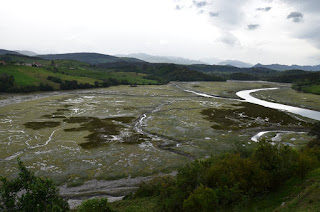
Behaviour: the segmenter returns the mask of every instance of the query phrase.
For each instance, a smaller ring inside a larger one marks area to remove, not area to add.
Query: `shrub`
[[[288,146],[282,145],[273,145],[265,141],[261,141],[253,156],[253,160],[255,160],[257,164],[259,164],[260,168],[268,172],[269,177],[271,181],[270,187],[272,190],[276,190],[280,184],[281,184],[286,180],[290,178],[295,172],[295,170],[299,156],[297,151],[294,150]]]
[[[220,205],[233,205],[247,198],[246,196],[251,196],[264,193],[269,184],[268,174],[258,166],[258,164],[253,161],[249,158],[241,158],[239,154],[228,154],[222,159],[211,165],[211,166],[206,172],[205,177],[205,181],[206,185],[219,191],[218,194],[220,201]]]
[[[0,92],[4,92],[8,90],[14,86],[14,84],[15,80],[13,76],[10,76],[6,74],[2,74],[1,76],[0,74]]]
[[[140,184],[139,189],[134,193],[133,198],[142,197],[149,197],[159,195],[161,192],[163,190],[170,186],[175,185],[175,182],[173,178],[169,176],[167,177],[156,178],[148,182],[144,182]]]
[[[216,191],[210,188],[201,185],[197,188],[196,188],[188,198],[189,199],[184,200],[183,207],[185,211],[195,212],[202,211],[207,212],[214,211],[218,208],[219,200],[218,196]]]
[[[48,75],[47,80],[57,83],[60,83],[58,84],[62,83],[62,82],[61,78],[53,76],[49,76]]]
[[[31,172],[26,169],[22,162],[18,159],[18,165],[20,170],[19,175],[16,179],[11,180],[1,177],[2,185],[0,189],[0,211],[32,211],[36,212],[51,211],[68,211],[68,203],[58,195],[58,190],[50,179],[37,177]]]

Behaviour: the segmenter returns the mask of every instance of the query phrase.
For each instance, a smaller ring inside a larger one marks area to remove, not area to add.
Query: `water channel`
[[[286,111],[295,114],[312,119],[320,121],[320,112],[312,110],[295,107],[277,103],[270,102],[263,100],[258,99],[250,95],[251,93],[260,91],[269,90],[275,90],[280,88],[264,88],[262,89],[257,89],[245,90],[237,92],[236,95],[248,102],[270,108],[275,109]]]

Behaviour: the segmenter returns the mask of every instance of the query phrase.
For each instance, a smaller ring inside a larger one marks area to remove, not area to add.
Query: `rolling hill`
[[[250,68],[254,65],[251,64],[236,60],[227,60],[220,62],[216,65],[225,65],[234,66],[240,68]]]
[[[204,62],[197,60],[192,60],[180,57],[162,56],[155,56],[142,53],[133,53],[135,54],[121,55],[117,55],[115,56],[124,57],[137,58],[137,59],[145,61],[151,63],[170,63],[183,65],[198,64],[203,64]]]
[[[292,66],[278,64],[264,65],[259,63],[254,66],[255,67],[260,67],[267,68],[279,71],[294,70],[314,71],[320,71],[320,65],[311,66],[307,66],[291,65]]]
[[[108,63],[123,61],[130,62],[138,63],[143,61],[133,58],[121,58],[109,55],[102,54],[96,53],[69,53],[65,54],[54,54],[42,55],[38,55],[36,56],[47,60],[72,60],[79,61],[91,64]]]
[[[15,51],[6,50],[4,49],[0,49],[0,55],[10,54],[14,54],[19,55],[19,53]]]

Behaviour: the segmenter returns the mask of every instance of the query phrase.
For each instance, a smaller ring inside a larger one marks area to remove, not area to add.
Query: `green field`
[[[138,73],[124,72],[101,71],[93,70],[85,66],[79,66],[75,69],[68,69],[64,67],[60,68],[58,72],[48,70],[44,68],[36,67],[32,67],[16,65],[12,65],[8,66],[0,66],[0,73],[9,75],[15,77],[15,85],[19,87],[30,86],[39,86],[41,82],[43,84],[48,84],[58,91],[60,84],[48,80],[47,77],[52,76],[57,77],[64,81],[66,80],[70,81],[75,80],[80,84],[81,83],[85,84],[86,83],[93,85],[95,81],[102,82],[102,81],[110,78],[115,79],[121,82],[124,80],[131,84],[157,84],[157,81],[144,79],[145,74]],[[63,65],[70,64],[74,64],[79,65],[80,62],[67,62]]]
[[[313,86],[303,88],[302,91],[305,92],[309,93],[316,94],[320,95],[320,85],[311,85]]]
[[[40,83],[52,85],[54,88],[58,89],[59,84],[57,83],[52,82],[48,80],[47,79],[48,76],[53,76],[61,78],[63,80],[70,80],[68,81],[77,80],[79,84],[80,83],[88,83],[93,85],[94,83],[97,79],[89,78],[88,77],[74,76],[66,75],[61,73],[57,73],[51,72],[45,69],[37,67],[17,66],[4,66],[0,67],[0,73],[9,75],[14,76],[16,85],[21,87],[26,86],[39,85]]]

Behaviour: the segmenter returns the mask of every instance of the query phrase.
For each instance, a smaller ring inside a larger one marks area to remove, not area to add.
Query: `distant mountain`
[[[207,73],[212,73],[216,72],[221,73],[265,73],[263,74],[274,73],[278,71],[270,69],[269,68],[259,67],[241,68],[229,65],[209,65],[201,64],[198,64],[194,65],[188,65],[187,67],[191,70]]]
[[[320,65],[312,66],[307,66],[291,65],[292,66],[278,64],[264,65],[263,65],[259,63],[254,66],[255,67],[262,67],[271,69],[279,71],[293,70],[297,70],[312,71],[320,71]]]
[[[111,63],[124,61],[129,62],[138,63],[145,62],[134,58],[121,58],[109,55],[102,54],[96,53],[68,53],[66,54],[53,54],[41,55],[37,55],[37,57],[38,57],[49,60],[72,60],[84,62],[91,64]]]
[[[198,59],[205,64],[214,65],[218,64],[218,63],[222,62],[222,60],[217,58],[212,57],[210,58],[204,58]]]
[[[11,54],[15,54],[19,55],[19,53],[15,51],[6,50],[4,49],[0,49],[0,55]]]
[[[240,68],[250,68],[254,66],[251,64],[240,61],[234,60],[224,60],[226,61],[219,62],[218,65],[227,65],[234,66]]]
[[[14,50],[17,52],[23,55],[30,56],[35,56],[38,54],[36,53],[31,51],[23,50]]]
[[[135,54],[121,55],[117,55],[115,56],[122,57],[128,57],[135,58],[151,63],[171,63],[183,65],[199,64],[203,64],[204,62],[197,60],[192,60],[184,58],[179,57],[163,56],[155,56],[142,53],[133,53]]]

